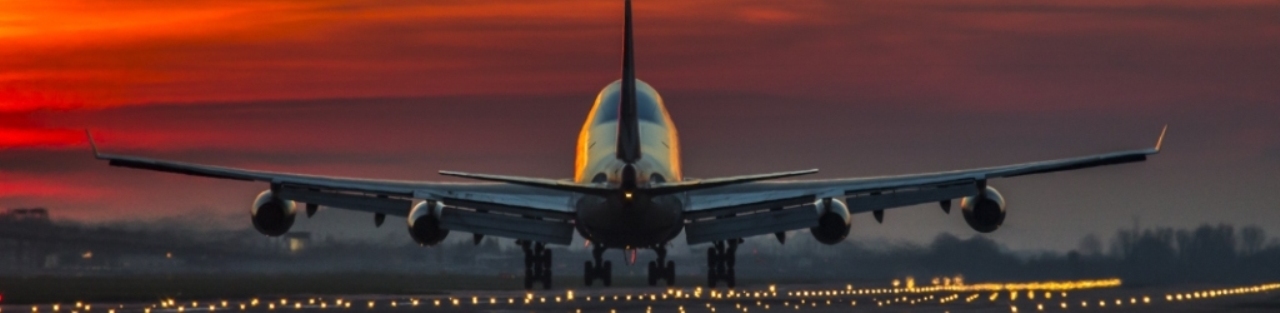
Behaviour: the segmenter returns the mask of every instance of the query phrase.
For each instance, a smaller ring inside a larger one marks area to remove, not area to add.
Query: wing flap
[[[970,180],[965,182],[934,186],[926,186],[886,191],[857,194],[844,199],[851,213],[858,213],[919,204],[942,201],[964,197],[977,195],[979,191],[977,181]]]
[[[758,210],[780,208],[811,203],[815,202],[816,198],[810,195],[808,196],[792,197],[788,198],[770,199],[762,201],[751,203],[729,206],[707,210],[693,211],[685,215],[685,219],[694,220],[704,218],[739,214]]]
[[[501,237],[549,243],[566,245],[572,242],[574,225],[563,221],[551,221],[507,215],[464,210],[447,206],[441,213],[440,226],[445,229]]]
[[[282,199],[289,200],[330,207],[383,214],[402,217],[407,216],[413,205],[412,200],[336,192],[329,192],[295,186],[284,185],[272,188],[276,195]]]
[[[547,218],[562,220],[571,220],[575,217],[573,213],[540,209],[522,206],[497,203],[468,200],[456,198],[446,198],[441,199],[447,206],[455,206],[469,208],[477,210],[500,212],[514,215],[530,217]]]
[[[685,228],[687,244],[691,245],[735,238],[743,238],[760,235],[813,227],[818,225],[818,214],[812,205],[804,205],[788,209],[736,216],[686,224]]]

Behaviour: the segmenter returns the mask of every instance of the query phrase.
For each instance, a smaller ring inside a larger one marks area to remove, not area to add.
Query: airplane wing
[[[95,157],[114,166],[215,178],[269,183],[272,191],[278,198],[320,206],[368,212],[377,214],[404,217],[408,216],[415,200],[439,201],[449,206],[441,218],[441,228],[487,235],[550,243],[567,244],[572,240],[575,193],[532,186],[498,183],[461,183],[368,179],[300,174],[242,169],[100,153],[90,134],[87,134]],[[514,219],[521,223],[510,223]]]
[[[843,198],[851,213],[873,212],[925,203],[943,203],[943,208],[949,210],[949,200],[977,195],[985,186],[988,179],[1014,177],[1144,161],[1147,157],[1160,151],[1166,128],[1161,133],[1154,148],[1124,151],[1062,159],[965,170],[894,176],[815,180],[769,181],[739,184],[687,192],[690,204],[685,213],[687,242],[692,244],[761,235],[817,226],[817,214],[811,205],[820,198]]]

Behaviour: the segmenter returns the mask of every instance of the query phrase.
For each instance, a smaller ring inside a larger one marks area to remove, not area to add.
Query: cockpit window
[[[637,92],[637,115],[640,120],[658,124],[665,124],[665,121],[661,106],[660,106],[652,93],[646,92]],[[620,92],[613,90],[604,95],[598,107],[593,123],[598,124],[612,122],[617,120],[620,98]]]

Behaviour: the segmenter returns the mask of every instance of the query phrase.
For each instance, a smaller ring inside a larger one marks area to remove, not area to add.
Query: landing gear
[[[603,254],[606,249],[603,245],[596,245],[592,251],[594,262],[590,261],[585,262],[584,267],[584,278],[586,286],[591,286],[594,280],[598,279],[602,281],[603,285],[607,287],[611,285],[611,276],[612,264],[608,261],[603,261]]]
[[[541,282],[544,289],[551,289],[551,283],[552,271],[551,269],[552,251],[545,248],[545,244],[538,242],[531,242],[518,239],[517,243],[521,246],[524,253],[525,273],[524,286],[526,290],[531,290],[536,282]]]
[[[668,286],[674,286],[675,278],[675,265],[673,261],[666,260],[666,256],[667,252],[665,247],[659,246],[654,248],[654,250],[658,256],[657,260],[648,262],[648,284],[651,286],[656,286],[658,280],[665,280]]]
[[[735,267],[736,258],[735,254],[738,245],[744,241],[741,239],[730,239],[723,241],[716,241],[712,247],[708,248],[707,254],[708,270],[708,284],[711,288],[715,288],[718,282],[723,281],[729,289],[735,287]]]

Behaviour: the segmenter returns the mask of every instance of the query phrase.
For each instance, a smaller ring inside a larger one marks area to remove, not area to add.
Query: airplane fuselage
[[[593,184],[620,190],[617,194],[606,196],[583,196],[576,201],[578,231],[584,238],[611,248],[646,248],[666,243],[680,233],[683,224],[682,213],[685,201],[676,195],[651,197],[640,192],[623,189],[623,177],[627,164],[617,157],[618,110],[621,95],[620,80],[604,88],[598,95],[579,136],[577,146],[574,181],[583,184]],[[637,186],[641,187],[683,180],[679,154],[680,150],[677,132],[659,94],[645,82],[637,81],[636,96],[640,135],[641,157],[633,166]]]

